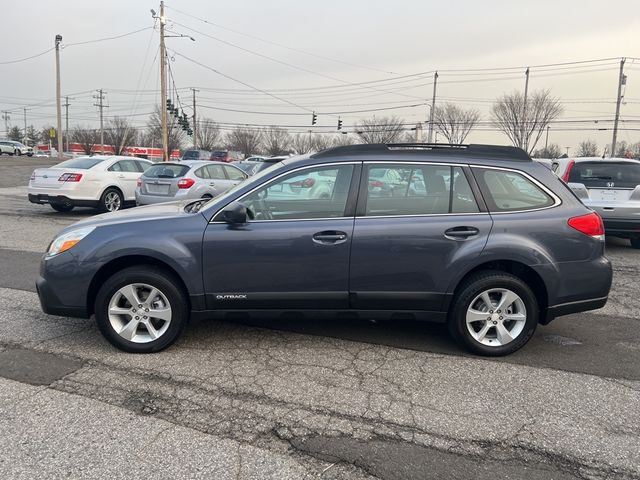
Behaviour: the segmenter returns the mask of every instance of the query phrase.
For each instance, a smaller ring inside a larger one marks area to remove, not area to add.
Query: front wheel
[[[640,237],[632,237],[630,240],[630,241],[632,248],[639,249],[640,249]]]
[[[99,204],[99,208],[101,212],[114,212],[119,210],[123,208],[124,202],[123,196],[120,191],[115,188],[111,188],[106,189],[101,198]]]
[[[133,353],[147,353],[156,352],[168,347],[178,338],[188,321],[188,302],[185,294],[178,285],[176,279],[164,271],[155,267],[146,266],[130,267],[116,273],[105,282],[98,292],[95,303],[95,315],[98,327],[107,340],[121,350]]]
[[[538,321],[539,309],[537,300],[533,292],[520,278],[504,272],[492,271],[484,271],[473,275],[464,281],[452,304],[449,317],[449,331],[456,340],[473,353],[489,356],[500,356],[512,353],[524,346],[534,334]]]

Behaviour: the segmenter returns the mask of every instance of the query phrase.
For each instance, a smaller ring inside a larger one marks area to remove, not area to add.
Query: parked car
[[[48,157],[50,156],[49,152],[42,150],[36,150],[34,153],[34,157],[40,157],[40,158],[44,157]]]
[[[111,212],[119,210],[127,205],[134,204],[136,183],[141,174],[154,163],[142,159],[120,156],[97,156],[80,157],[68,160],[48,168],[41,168],[33,171],[28,186],[28,198],[30,202],[38,204],[48,204],[55,210],[61,212],[71,211],[75,206],[96,208],[103,212]]]
[[[640,249],[640,161],[631,159],[617,158],[584,157],[572,159],[561,159],[555,160],[552,168],[572,190],[585,205],[598,212],[603,219],[606,235],[629,239],[633,248]]]
[[[0,155],[6,154],[11,156],[15,154],[16,153],[16,149],[15,148],[10,142],[6,141],[0,141]]]
[[[210,161],[218,161],[220,162],[229,163],[243,160],[244,155],[240,152],[235,151],[219,150],[221,151],[215,151],[211,152]]]
[[[265,157],[258,160],[259,157],[250,157],[249,159],[238,162],[234,162],[234,165],[241,169],[250,176],[254,175],[261,171],[274,165],[289,157],[280,156],[282,157]],[[250,160],[253,158],[255,160]]]
[[[6,140],[7,141],[2,141],[10,146],[13,146],[14,151],[14,155],[26,155],[30,157],[33,155],[33,148],[25,145],[20,142],[16,141]]]
[[[193,149],[191,150],[186,150],[183,154],[180,160],[182,161],[189,160],[209,160],[211,156],[211,152],[206,150],[197,150]]]
[[[246,179],[248,175],[235,166],[220,162],[202,161],[182,161],[178,163],[167,163],[157,164],[148,169],[139,179],[135,193],[137,205],[147,205],[157,203],[188,199],[209,199],[219,195]]]
[[[520,148],[480,146],[358,145],[339,147],[285,161],[252,177],[219,197],[149,206],[88,219],[67,227],[54,239],[42,262],[37,287],[44,312],[56,315],[87,317],[94,314],[100,330],[112,344],[128,352],[154,352],[174,343],[191,319],[259,314],[323,318],[414,319],[446,322],[452,335],[472,353],[502,356],[520,349],[531,338],[538,324],[547,324],[557,316],[599,308],[606,304],[612,278],[612,266],[604,254],[604,229],[599,215],[583,205],[549,169],[535,162]],[[366,188],[376,168],[421,172],[426,188],[413,194],[387,196]],[[324,188],[316,194],[302,193],[313,191],[306,179],[322,180]]]

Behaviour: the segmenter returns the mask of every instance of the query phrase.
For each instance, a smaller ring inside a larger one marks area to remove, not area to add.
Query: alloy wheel
[[[524,302],[519,295],[511,290],[503,288],[494,288],[483,291],[472,300],[466,312],[466,324],[468,331],[475,340],[483,345],[496,347],[506,345],[514,341],[523,332],[527,318],[527,312]]]
[[[104,200],[105,207],[109,212],[118,211],[121,207],[121,201],[120,196],[116,191],[111,191],[106,194]]]
[[[165,295],[157,288],[147,284],[137,283],[124,286],[115,292],[111,298],[108,308],[108,317],[112,328],[119,336],[131,342],[138,343],[147,343],[157,340],[168,330],[172,317],[172,311],[170,303]]]

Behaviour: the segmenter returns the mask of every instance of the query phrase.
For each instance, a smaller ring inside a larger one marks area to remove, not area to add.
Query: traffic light
[[[166,101],[166,109],[170,112],[174,111],[173,110],[172,100],[168,99]]]
[[[312,120],[311,124],[314,125],[318,124],[317,123],[317,115],[314,111],[312,114]]]
[[[343,123],[341,119],[340,120],[340,116],[338,119],[337,130],[341,130],[342,129],[342,125]]]

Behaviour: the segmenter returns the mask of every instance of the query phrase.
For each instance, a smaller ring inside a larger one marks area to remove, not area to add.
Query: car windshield
[[[252,161],[248,161],[244,162],[239,162],[234,165],[247,173],[250,173],[259,163],[260,162]]]
[[[640,184],[640,163],[626,162],[604,162],[595,161],[591,162],[579,162],[574,165],[570,172],[569,179],[569,183],[583,183],[586,187],[621,188],[634,188]]]
[[[227,154],[227,152],[225,151],[215,151],[210,155],[213,157],[225,157]]]
[[[185,165],[173,164],[156,164],[146,170],[143,175],[148,178],[175,178],[182,177],[190,170],[190,166]]]
[[[199,159],[199,156],[200,152],[196,150],[188,150],[183,154],[182,159],[183,160],[195,159]]]
[[[66,168],[85,169],[89,169],[102,162],[105,158],[95,157],[79,157],[79,158],[68,160],[55,166],[58,168]]]

